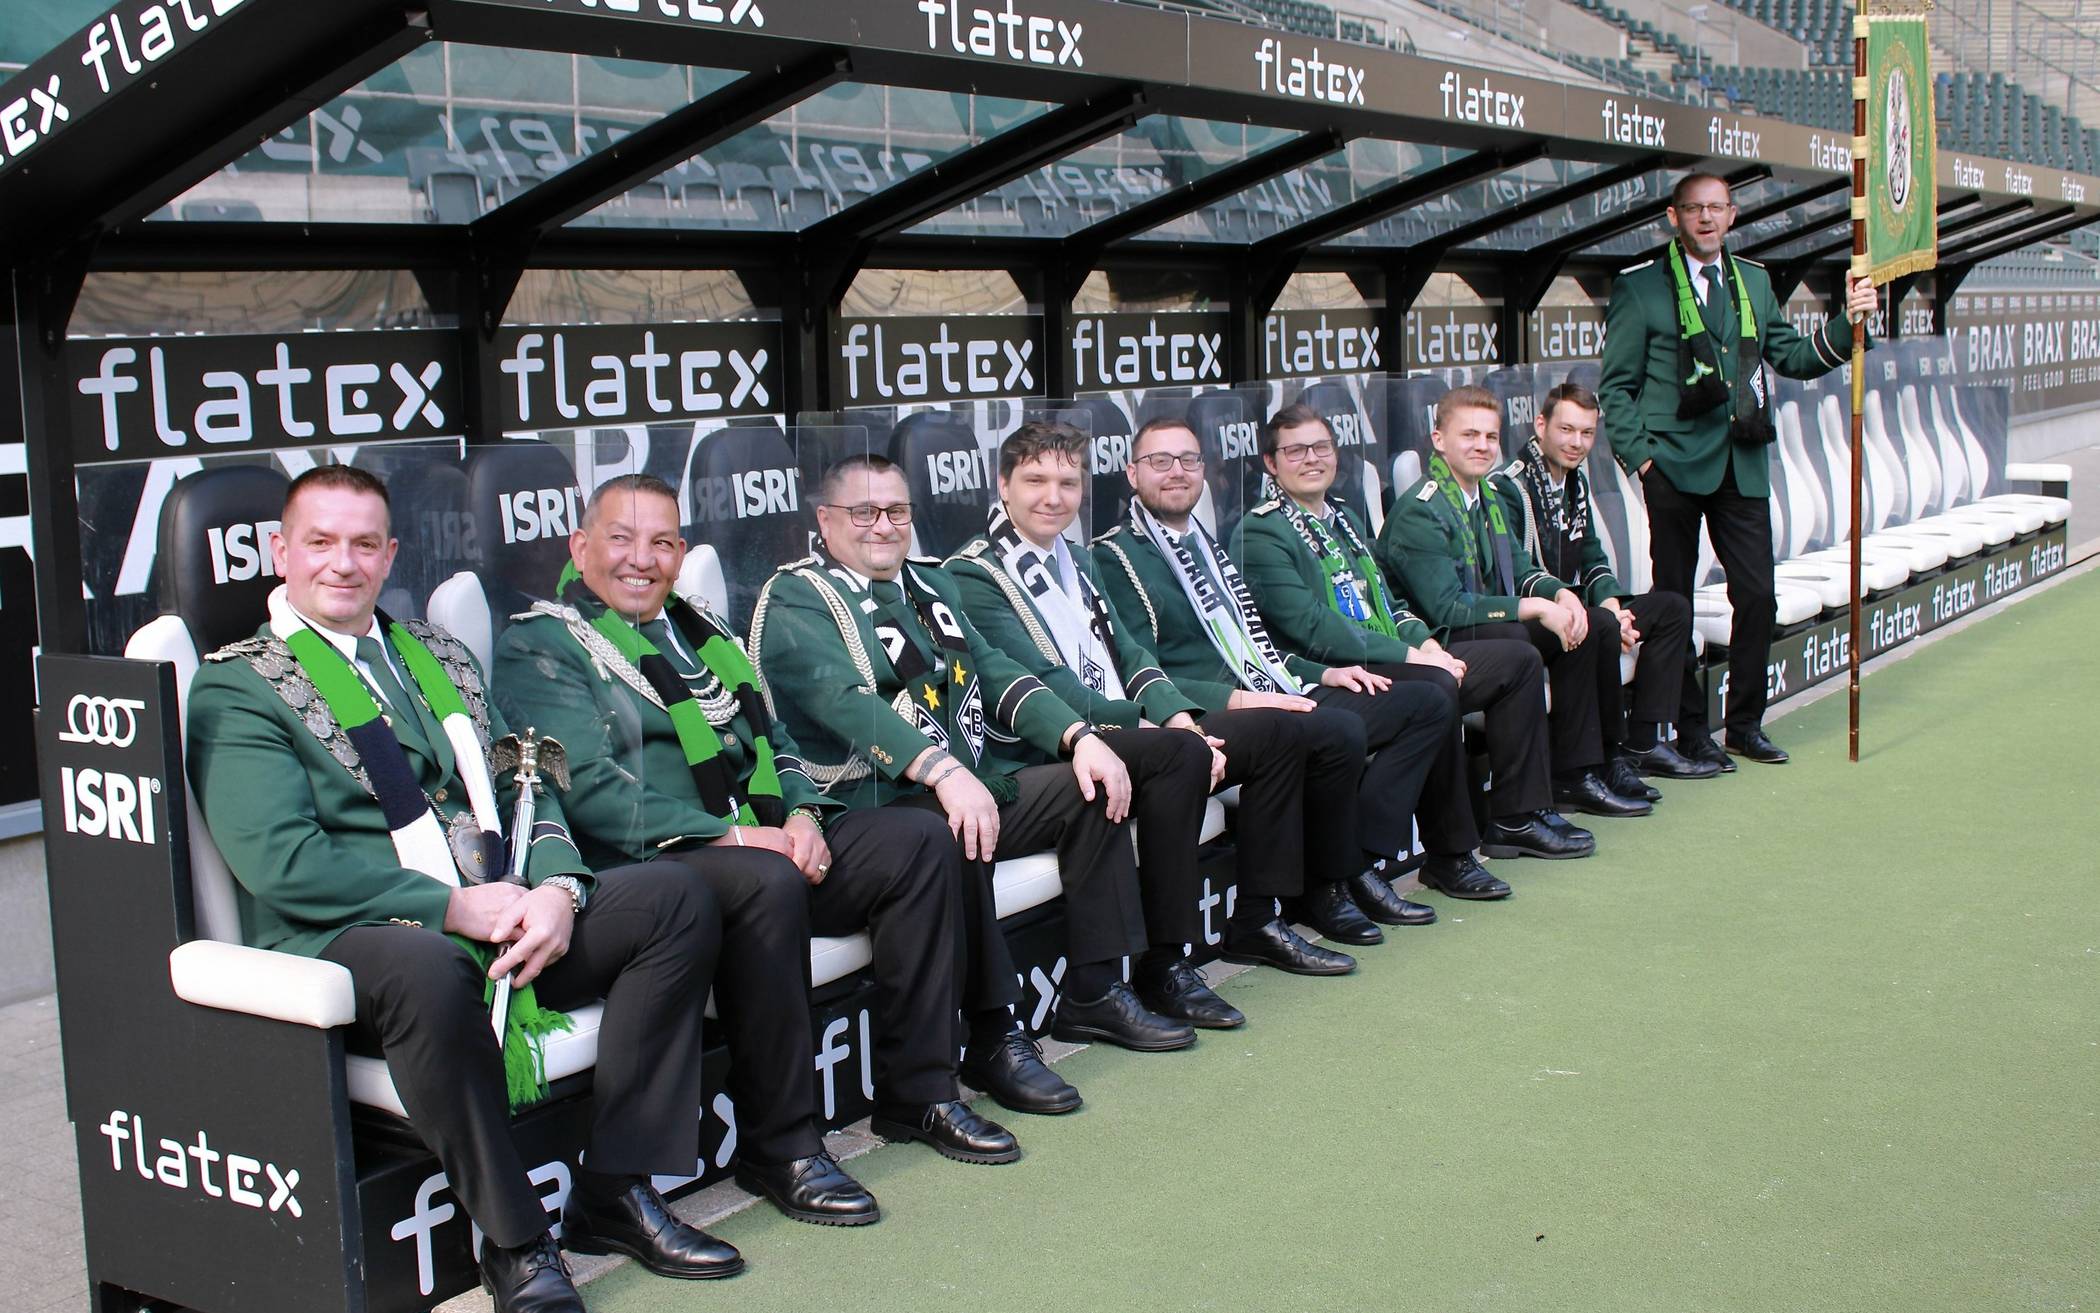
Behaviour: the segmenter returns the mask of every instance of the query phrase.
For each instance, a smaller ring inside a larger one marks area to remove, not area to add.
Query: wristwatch
[[[1064,750],[1066,757],[1074,755],[1081,741],[1090,736],[1094,736],[1100,733],[1099,727],[1090,723],[1086,723],[1073,733],[1069,743],[1065,745]]]
[[[570,875],[555,875],[542,880],[542,887],[551,886],[560,888],[568,894],[571,903],[572,913],[581,914],[584,910],[587,899],[585,888],[580,880]]]

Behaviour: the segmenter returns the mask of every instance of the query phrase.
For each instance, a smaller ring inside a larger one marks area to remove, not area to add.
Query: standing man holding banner
[[[1725,179],[1692,172],[1674,186],[1666,216],[1677,235],[1661,257],[1623,271],[1615,281],[1607,312],[1600,387],[1604,433],[1617,460],[1642,483],[1650,531],[1655,589],[1691,598],[1702,520],[1726,575],[1733,616],[1724,750],[1709,735],[1706,703],[1688,647],[1678,724],[1682,755],[1733,771],[1729,753],[1776,765],[1789,759],[1763,732],[1767,663],[1776,607],[1767,445],[1773,441],[1771,370],[1808,380],[1843,365],[1878,298],[1865,278],[1850,279],[1845,318],[1832,318],[1814,335],[1802,335],[1787,321],[1763,265],[1727,254],[1724,242],[1737,214]]]

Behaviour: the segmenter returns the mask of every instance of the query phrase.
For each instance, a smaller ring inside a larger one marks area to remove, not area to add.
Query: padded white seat
[[[1694,596],[1694,629],[1710,644],[1728,644],[1731,632],[1733,613],[1723,585],[1713,585],[1696,590]],[[1823,609],[1819,595],[1798,585],[1775,582],[1775,624],[1782,627],[1802,623],[1816,617]]]
[[[1776,581],[1807,591],[1815,596],[1821,608],[1830,609],[1848,605],[1850,592],[1849,568],[1822,562],[1789,560],[1775,563],[1774,576]]]
[[[1901,587],[1910,577],[1912,570],[1904,554],[1889,546],[1877,551],[1863,540],[1861,557],[1862,587],[1871,593]],[[1835,570],[1844,581],[1849,596],[1850,548],[1848,544],[1803,554],[1785,564],[1824,566]]]

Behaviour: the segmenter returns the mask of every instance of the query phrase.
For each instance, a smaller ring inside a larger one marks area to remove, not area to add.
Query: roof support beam
[[[1747,259],[1757,257],[1768,251],[1792,244],[1816,233],[1850,222],[1849,212],[1841,210],[1833,212],[1823,220],[1743,246],[1734,253]],[[1974,196],[1942,203],[1938,213],[1943,217],[1968,210],[1977,203]],[[1940,229],[1942,236],[1951,231],[1959,231],[1982,219],[1964,219],[1961,224]],[[1845,189],[1850,185],[1848,180],[1840,179],[1819,189],[1826,192]],[[1994,212],[1999,217],[2032,202],[2020,202]],[[1738,224],[1744,220],[1739,215]]]
[[[1615,186],[1663,166],[1666,156],[1649,156],[1622,164],[1484,216],[1407,249],[1408,258],[1436,259],[1449,251],[1500,231],[1515,224]]]
[[[559,226],[674,166],[766,120],[850,75],[851,63],[843,54],[823,53],[772,72],[752,73],[646,126],[475,220],[469,227],[478,235],[496,239],[521,236]]]
[[[1073,245],[1075,257],[1097,252],[1111,244],[1123,242],[1149,230],[1222,201],[1264,181],[1312,163],[1342,148],[1350,137],[1335,129],[1310,132],[1157,196],[1072,234],[1067,240]]]
[[[2071,207],[2064,207],[2010,232],[1990,235],[1972,247],[1962,249],[1959,253],[1965,262],[1978,262],[2006,253],[2023,245],[2057,236],[2100,219],[2100,214],[2079,214]]]
[[[1635,208],[1618,217],[1520,253],[1512,253],[1500,262],[1503,273],[1505,326],[1522,321],[1520,317],[1535,309],[1570,257],[1578,251],[1642,227],[1662,217],[1670,202],[1664,197]],[[1772,176],[1769,166],[1758,164],[1733,171],[1722,179],[1732,188],[1746,185]]]

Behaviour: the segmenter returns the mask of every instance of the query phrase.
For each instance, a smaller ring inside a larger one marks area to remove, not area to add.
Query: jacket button
[[[433,795],[434,802],[441,804],[447,801],[448,793],[446,789],[441,787]]]
[[[726,746],[733,747],[738,746],[738,736],[732,731],[723,731],[721,736]]]

